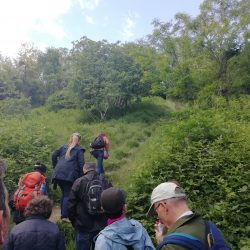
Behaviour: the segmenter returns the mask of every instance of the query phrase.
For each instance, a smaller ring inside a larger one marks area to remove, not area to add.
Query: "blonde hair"
[[[70,153],[71,151],[75,146],[79,144],[81,137],[80,133],[74,133],[70,136],[68,144],[68,148],[65,155],[65,159],[69,159],[70,157]]]

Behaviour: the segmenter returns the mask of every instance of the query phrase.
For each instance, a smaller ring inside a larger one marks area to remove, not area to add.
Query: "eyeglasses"
[[[154,207],[154,212],[157,213],[157,210],[161,204],[161,202],[159,203],[155,206]]]

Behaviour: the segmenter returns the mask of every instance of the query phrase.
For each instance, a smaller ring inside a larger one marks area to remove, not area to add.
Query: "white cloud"
[[[122,35],[124,40],[129,40],[134,37],[135,34],[134,34],[136,26],[136,22],[138,18],[138,14],[133,12],[129,12],[127,16],[125,18],[122,25]]]
[[[68,12],[72,6],[74,0],[26,0],[22,1],[18,0],[1,0],[0,5],[0,53],[10,56],[15,55],[20,47],[22,43],[28,42],[32,42],[32,32],[47,34],[55,39],[61,39],[65,37],[65,32],[60,22],[60,17]]]
[[[100,2],[100,0],[77,0],[80,5],[82,9],[87,9],[92,10],[98,7]]]
[[[92,16],[85,16],[85,18],[86,22],[90,24],[94,24],[94,20]]]

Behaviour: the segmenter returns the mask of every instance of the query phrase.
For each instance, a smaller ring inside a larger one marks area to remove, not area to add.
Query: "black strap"
[[[133,250],[134,249],[133,246],[129,245],[125,245],[128,250]]]

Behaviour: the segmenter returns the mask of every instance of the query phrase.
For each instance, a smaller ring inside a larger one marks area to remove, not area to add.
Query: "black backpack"
[[[91,180],[87,183],[86,190],[86,194],[87,210],[89,214],[93,215],[97,215],[102,213],[101,206],[101,194],[103,190],[103,182],[100,176],[99,179],[95,179]]]
[[[105,143],[103,137],[99,135],[100,136],[98,136],[90,143],[90,147],[93,149],[100,149],[104,147],[105,147]]]

